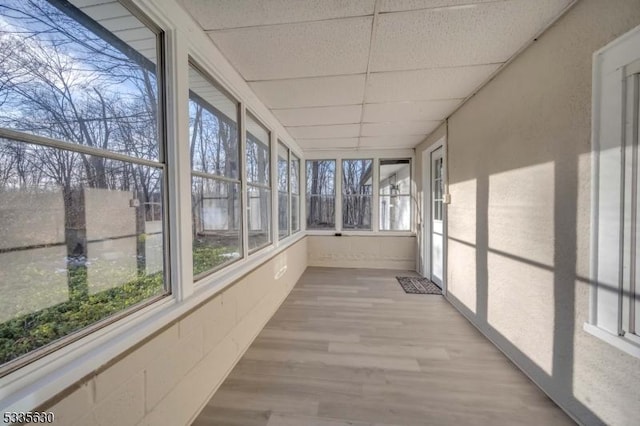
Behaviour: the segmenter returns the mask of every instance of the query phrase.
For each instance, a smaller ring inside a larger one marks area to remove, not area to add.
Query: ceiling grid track
[[[380,5],[381,0],[375,0],[374,10],[369,50],[368,55],[366,71],[365,75],[363,99],[360,120],[358,139],[356,146],[356,150],[360,149],[361,141],[363,134],[363,125],[365,110],[365,106],[367,99],[367,90],[369,78],[371,71],[370,72],[373,51],[376,38]]]
[[[305,151],[409,149],[420,143],[527,47],[573,4],[575,0],[401,0],[247,0],[239,3],[223,0],[177,0],[183,3],[252,89]]]

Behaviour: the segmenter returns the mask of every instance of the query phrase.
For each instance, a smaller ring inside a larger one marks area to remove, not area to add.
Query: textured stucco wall
[[[115,361],[98,370],[84,381],[64,391],[42,410],[53,411],[56,417],[56,424],[80,426],[91,425],[184,425],[193,420],[297,282],[307,266],[307,239],[303,238],[220,293]],[[284,265],[287,271],[277,278]]]
[[[416,258],[416,236],[355,236],[308,236],[308,266],[340,267],[345,268],[371,268],[409,270],[415,270]]]
[[[585,333],[582,328],[588,318],[589,294],[590,175],[591,85],[592,56],[595,51],[640,23],[640,0],[582,0],[449,119],[448,126],[448,177],[452,203],[448,209],[448,286],[450,300],[549,394],[582,424],[636,425],[640,417],[640,361]],[[421,158],[422,145],[416,157]]]

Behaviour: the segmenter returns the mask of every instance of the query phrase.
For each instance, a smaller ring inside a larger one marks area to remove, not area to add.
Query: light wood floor
[[[501,353],[440,296],[405,294],[395,279],[395,275],[417,275],[411,272],[354,269],[308,268],[292,292],[196,420],[194,425],[284,426],[449,425],[560,425],[575,424]]]

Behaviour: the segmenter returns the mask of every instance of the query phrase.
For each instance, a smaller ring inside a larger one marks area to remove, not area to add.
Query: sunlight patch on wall
[[[548,374],[552,374],[554,323],[554,307],[553,272],[490,252],[488,256],[488,279],[487,322],[491,326],[519,350]]]
[[[470,310],[476,314],[477,283],[476,278],[476,190],[477,184],[475,179],[448,185],[452,201],[447,210],[448,220],[448,292],[454,296]]]
[[[554,210],[555,182],[553,161],[493,175],[489,179],[488,210],[487,215],[489,244],[487,258],[488,279],[487,322],[543,370],[548,374],[552,374],[554,326],[554,275],[553,270],[554,250]]]
[[[553,161],[541,164],[522,168],[493,175],[489,177],[489,210],[488,215],[489,237],[489,248],[548,265],[553,264],[554,254],[554,167]]]

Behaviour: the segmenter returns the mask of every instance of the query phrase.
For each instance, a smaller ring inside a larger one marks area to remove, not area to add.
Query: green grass
[[[87,294],[80,283],[86,282],[86,268],[78,268],[71,275],[71,295],[70,300],[35,312],[20,316],[0,324],[0,364],[3,364],[29,352],[48,344],[137,304],[153,296],[161,294],[164,290],[162,273],[143,276],[119,286],[91,295]]]
[[[33,351],[135,305],[149,298],[163,293],[163,274],[159,273],[142,276],[127,282],[123,285],[90,295],[87,280],[87,269],[83,267],[69,270],[69,300],[44,309],[19,316],[0,324],[0,365]],[[204,243],[195,242],[193,251],[194,275],[210,270],[230,260],[226,254],[233,253],[236,249],[229,247],[212,247]]]
[[[229,247],[213,247],[202,243],[194,242],[193,253],[193,274],[197,275],[201,273],[212,269],[232,259],[225,255],[236,251],[236,249]]]

